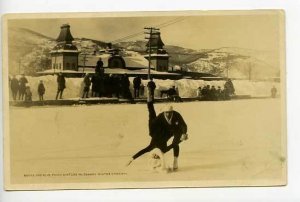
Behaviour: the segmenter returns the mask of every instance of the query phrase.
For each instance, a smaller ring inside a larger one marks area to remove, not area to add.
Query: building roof
[[[64,24],[61,26],[61,30],[59,35],[57,39],[55,40],[58,42],[71,43],[74,39],[70,31],[70,25],[66,24]]]
[[[51,52],[78,52],[78,50],[76,46],[72,44],[64,44],[58,43],[52,50]]]
[[[164,45],[164,44],[161,39],[160,32],[156,32],[158,33],[153,33],[151,37],[151,39],[150,38],[146,45],[146,47],[149,47],[149,42],[151,41],[151,47],[156,47],[162,49]]]
[[[127,56],[121,57],[124,59],[126,66],[126,68],[145,69],[149,68],[148,67],[148,60],[141,55],[135,54],[131,56]],[[95,67],[99,57],[101,58],[103,63],[103,67],[108,67],[108,61],[111,56],[110,54],[104,54],[100,55],[88,55],[86,58],[85,66],[88,67]],[[83,60],[84,56],[83,55],[79,55],[78,64],[79,66],[83,66]]]

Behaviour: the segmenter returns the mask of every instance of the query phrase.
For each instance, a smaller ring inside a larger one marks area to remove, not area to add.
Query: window
[[[70,69],[70,63],[66,63],[66,69]]]
[[[72,63],[72,67],[75,71],[76,66],[75,68],[75,63]]]
[[[59,63],[59,69],[61,69],[61,63]]]

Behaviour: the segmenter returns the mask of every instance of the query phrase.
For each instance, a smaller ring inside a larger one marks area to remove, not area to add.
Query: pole
[[[152,26],[150,29],[150,35],[149,39],[150,37],[149,42],[149,55],[148,70],[148,80],[150,80],[150,75],[151,71],[150,73],[151,65],[151,46],[152,32]]]
[[[84,54],[84,61],[83,68],[83,72],[84,74],[85,66],[86,58],[86,54]]]
[[[55,52],[55,57],[54,68],[53,66],[54,70],[54,74],[55,74],[56,64],[57,50]]]
[[[143,29],[149,30],[149,33],[145,32],[145,34],[149,34],[149,37],[144,38],[147,39],[149,39],[148,49],[149,53],[148,58],[149,62],[148,60],[148,78],[150,81],[151,75],[151,54],[152,50],[151,41],[153,38],[154,31],[158,31],[159,29],[152,27],[146,27]]]

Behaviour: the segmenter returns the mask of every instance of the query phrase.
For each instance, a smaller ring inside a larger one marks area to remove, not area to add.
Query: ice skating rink
[[[182,114],[188,126],[189,140],[180,144],[179,170],[168,174],[151,172],[148,167],[148,155],[143,156],[132,163],[129,167],[125,167],[126,163],[133,154],[148,145],[150,139],[147,126],[148,117],[146,104],[123,104],[115,105],[107,104],[103,105],[55,107],[38,107],[24,108],[10,107],[10,157],[11,184],[67,183],[92,183],[127,182],[129,186],[140,187],[133,182],[155,183],[159,186],[164,186],[170,182],[179,185],[193,186],[195,181],[197,185],[203,186],[220,185],[255,185],[280,184],[285,175],[285,126],[280,99],[253,99],[216,102],[205,102],[173,103],[174,109]],[[172,150],[166,156],[167,164],[172,165]],[[156,112],[160,112],[164,104],[155,104]]]

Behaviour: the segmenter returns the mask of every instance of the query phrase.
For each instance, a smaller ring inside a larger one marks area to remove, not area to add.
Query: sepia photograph
[[[117,13],[96,13],[6,14],[3,19],[3,88],[4,130],[4,185],[6,190],[92,189],[133,188],[256,186],[285,186],[287,181],[285,42],[285,15],[283,10],[243,10],[237,11],[121,12]]]

